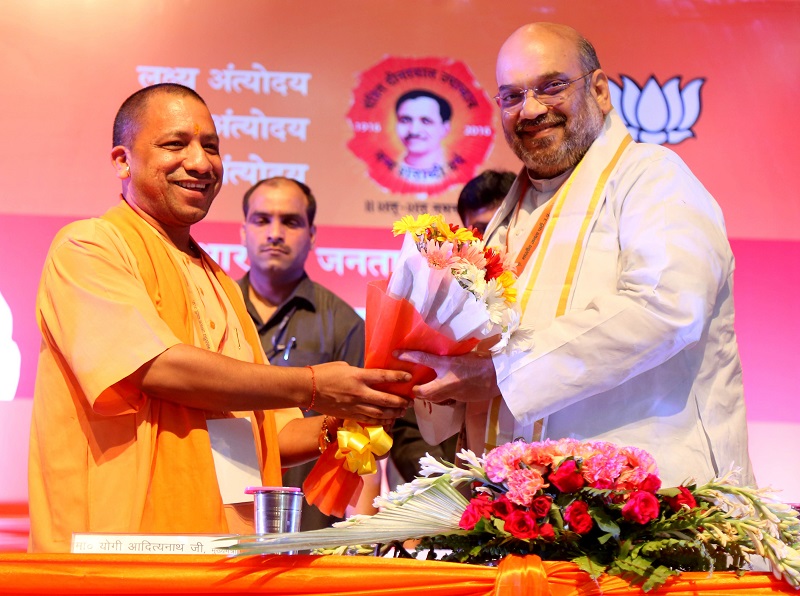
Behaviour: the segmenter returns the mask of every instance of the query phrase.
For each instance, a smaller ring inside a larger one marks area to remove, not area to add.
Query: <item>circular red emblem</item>
[[[367,165],[369,177],[390,192],[415,194],[422,197],[440,193],[453,185],[467,183],[475,174],[476,168],[486,160],[494,139],[493,104],[465,64],[445,58],[414,58],[388,57],[360,75],[347,117],[354,133],[347,147]]]

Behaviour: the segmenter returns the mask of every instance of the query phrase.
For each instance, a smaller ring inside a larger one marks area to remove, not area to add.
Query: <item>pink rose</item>
[[[552,503],[552,498],[545,495],[535,497],[530,506],[536,518],[544,518],[549,514]]]
[[[587,534],[592,528],[594,523],[588,511],[588,505],[585,501],[575,500],[564,510],[564,518],[571,530],[579,534]]]
[[[659,513],[659,503],[657,498],[654,494],[644,491],[638,491],[633,493],[623,507],[621,512],[624,519],[643,525],[658,517]]]
[[[577,491],[584,486],[584,478],[578,470],[575,460],[570,459],[563,462],[556,471],[552,472],[549,476],[549,481],[559,490],[564,493],[569,493]]]
[[[684,486],[678,487],[680,493],[674,497],[665,497],[665,500],[670,507],[675,511],[679,511],[682,507],[686,507],[690,509],[695,508],[697,504],[695,499],[691,492]]]
[[[535,538],[540,534],[533,513],[529,511],[515,510],[508,517],[505,521],[505,530],[510,533],[515,537],[521,539],[530,539]]]
[[[504,495],[492,502],[492,514],[501,519],[506,520],[512,512],[516,509],[513,503]]]

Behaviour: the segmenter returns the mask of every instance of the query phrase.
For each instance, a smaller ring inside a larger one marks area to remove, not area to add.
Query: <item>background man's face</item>
[[[148,215],[166,227],[186,227],[203,220],[222,185],[223,168],[219,150],[219,141],[212,117],[204,104],[193,97],[159,93],[149,99],[144,113],[126,150],[126,160],[131,172],[125,196]]]
[[[292,182],[283,182],[276,186],[262,184],[250,195],[248,215],[241,229],[242,243],[246,246],[252,271],[285,282],[295,281],[301,277],[306,259],[313,245],[315,237],[315,227],[309,225],[307,214],[307,198],[300,188]]]
[[[409,153],[415,155],[423,155],[440,150],[442,141],[450,133],[450,122],[442,122],[439,105],[434,99],[427,97],[420,97],[404,101],[397,110],[397,133]]]
[[[498,203],[474,210],[468,210],[464,211],[463,225],[468,228],[470,227],[475,228],[483,235],[484,234],[488,224],[495,212],[499,207],[501,203],[499,201]]]

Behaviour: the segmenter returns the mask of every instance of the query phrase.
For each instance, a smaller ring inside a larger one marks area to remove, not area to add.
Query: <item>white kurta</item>
[[[735,465],[743,468],[743,483],[754,483],[748,453],[741,370],[735,334],[732,283],[734,263],[719,206],[675,153],[658,145],[631,143],[610,175],[577,269],[569,304],[563,317],[544,316],[533,307],[535,292],[560,292],[563,280],[538,277],[522,324],[534,328],[532,349],[520,353],[495,355],[494,362],[506,414],[500,414],[500,442],[518,437],[528,440],[535,419],[546,418],[544,437],[610,441],[646,449],[655,456],[664,486],[675,486],[690,477],[703,482]],[[514,252],[515,225],[528,224],[521,238],[526,237],[536,215],[514,220],[515,197],[509,195],[487,230],[490,245],[504,243],[511,221],[510,244]],[[488,402],[468,403],[466,413],[468,446],[479,453],[484,450]],[[624,124],[613,111],[607,118],[604,135],[624,134]],[[535,253],[517,284],[520,291],[528,285]],[[537,190],[533,187],[523,206],[535,207]]]

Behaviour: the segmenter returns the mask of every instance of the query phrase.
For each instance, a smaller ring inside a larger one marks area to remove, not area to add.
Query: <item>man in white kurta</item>
[[[749,459],[740,363],[734,330],[732,283],[734,263],[719,206],[675,153],[661,146],[633,142],[610,103],[606,76],[575,30],[558,25],[538,24],[519,28],[501,49],[497,71],[500,103],[507,140],[526,166],[487,229],[487,244],[505,247],[517,259],[522,325],[532,330],[526,350],[489,355],[479,352],[450,359],[408,352],[404,358],[427,364],[437,371],[437,380],[415,389],[418,397],[440,405],[416,408],[427,441],[439,441],[465,421],[468,447],[478,452],[512,440],[571,437],[583,440],[605,440],[646,449],[655,456],[664,485],[676,485],[690,477],[703,482],[735,466],[741,468],[744,483],[754,483]]]

